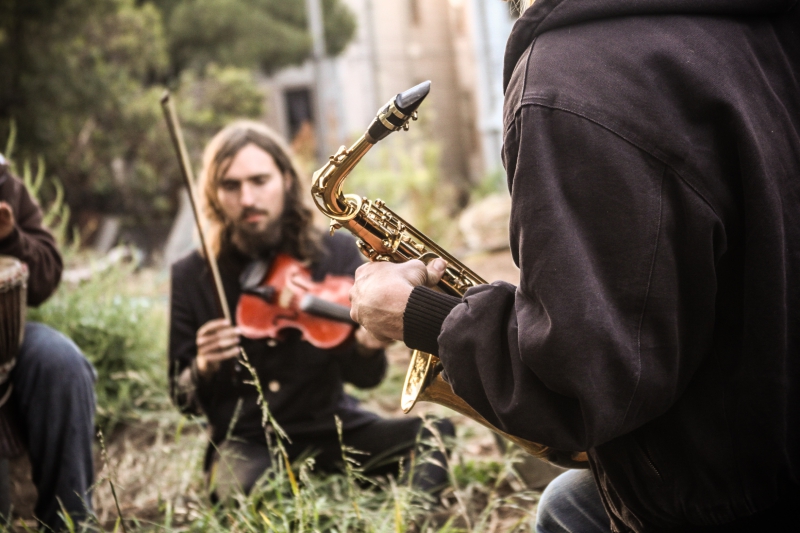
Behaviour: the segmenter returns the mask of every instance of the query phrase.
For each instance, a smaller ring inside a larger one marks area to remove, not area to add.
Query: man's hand
[[[403,316],[410,293],[418,285],[434,286],[441,278],[447,263],[441,259],[436,259],[426,266],[419,259],[400,264],[381,262],[368,263],[358,268],[355,274],[355,283],[350,292],[351,308],[351,318],[360,324],[381,341],[399,340],[403,339]]]
[[[13,211],[8,203],[0,201],[0,240],[1,240],[9,236],[15,227],[15,221]]]
[[[240,331],[231,325],[227,319],[222,318],[208,321],[197,331],[196,342],[198,352],[196,362],[198,373],[205,377],[216,371],[222,361],[237,357],[240,351],[239,344]]]
[[[377,351],[387,348],[393,341],[389,339],[380,340],[362,326],[357,328],[355,332],[356,348],[357,353],[365,357],[368,357],[372,355]]]

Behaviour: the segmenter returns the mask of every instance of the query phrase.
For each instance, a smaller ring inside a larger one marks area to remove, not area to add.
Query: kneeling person
[[[95,370],[73,342],[63,334],[41,323],[28,322],[10,379],[13,389],[9,402],[32,466],[32,478],[37,490],[37,500],[34,512],[39,522],[50,531],[61,531],[67,528],[60,514],[65,511],[76,524],[86,521],[92,514],[91,494],[94,477],[92,447],[94,436],[95,397],[94,392]],[[32,308],[40,305],[55,291],[60,281],[63,264],[53,236],[43,225],[42,211],[21,180],[12,174],[4,158],[0,154],[0,255],[14,257],[28,266],[27,305]]]
[[[423,422],[416,417],[385,419],[359,408],[356,400],[343,392],[345,381],[361,388],[375,387],[383,378],[387,364],[383,344],[362,328],[355,331],[354,340],[331,350],[321,350],[300,339],[299,331],[289,330],[279,341],[242,338],[238,328],[219,317],[212,278],[202,254],[196,251],[172,265],[170,345],[170,370],[174,401],[186,412],[202,412],[208,419],[212,442],[204,465],[220,498],[237,489],[247,493],[271,464],[257,393],[248,371],[236,361],[242,345],[259,378],[271,414],[292,439],[286,445],[291,460],[311,451],[318,469],[330,471],[340,467],[341,451],[334,416],[342,421],[344,444],[370,454],[365,463],[380,465],[367,470],[367,474],[397,474],[399,457],[411,455]],[[217,259],[228,305],[234,310],[242,292],[240,279],[254,261],[268,262],[279,252],[308,264],[314,280],[321,281],[327,274],[351,276],[363,260],[351,237],[341,234],[328,236],[312,225],[312,212],[301,199],[305,196],[285,146],[270,129],[255,122],[237,122],[219,132],[206,147],[200,188],[209,230],[208,240]],[[424,463],[413,479],[419,489],[432,490],[445,484],[448,475],[442,467]],[[439,431],[444,435],[453,435],[452,423],[440,420]]]

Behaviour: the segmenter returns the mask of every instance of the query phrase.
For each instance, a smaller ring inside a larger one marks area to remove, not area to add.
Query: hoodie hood
[[[515,24],[506,46],[503,75],[503,87],[505,92],[517,62],[533,40],[539,35],[547,31],[566,26],[607,18],[643,15],[699,15],[722,16],[767,16],[785,14],[796,8],[800,0],[536,0],[532,7],[527,9]]]

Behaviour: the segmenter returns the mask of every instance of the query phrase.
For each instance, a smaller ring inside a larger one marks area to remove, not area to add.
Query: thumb
[[[426,285],[433,288],[441,279],[445,271],[447,265],[446,261],[438,257],[426,265],[427,277]]]

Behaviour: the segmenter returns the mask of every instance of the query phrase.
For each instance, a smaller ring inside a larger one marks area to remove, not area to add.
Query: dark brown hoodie
[[[676,530],[727,523],[800,497],[800,18],[797,0],[538,0],[515,25],[506,50],[504,158],[512,201],[511,248],[522,275],[518,286],[500,282],[471,289],[461,302],[418,287],[411,295],[404,320],[406,341],[412,347],[438,352],[454,390],[492,423],[512,434],[565,450],[589,450],[592,470],[616,530],[642,532]]]
[[[4,167],[0,166],[0,200],[10,205],[14,215],[16,226],[10,235],[0,241],[0,255],[12,256],[26,263],[29,270],[28,293],[28,306],[37,306],[46,300],[55,290],[59,283],[63,265],[52,234],[42,226],[42,211],[20,180],[6,171]]]

